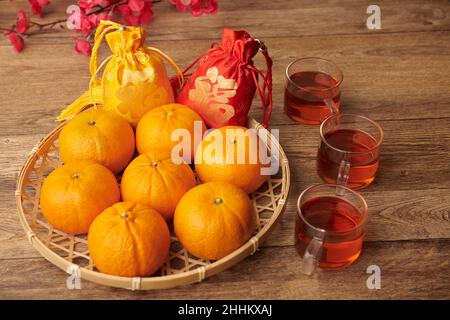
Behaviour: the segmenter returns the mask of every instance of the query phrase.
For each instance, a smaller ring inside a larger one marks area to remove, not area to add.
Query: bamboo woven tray
[[[64,124],[63,123],[46,136],[38,145],[33,148],[20,173],[17,182],[16,199],[20,220],[30,243],[43,257],[61,269],[67,272],[76,272],[83,279],[104,285],[135,290],[161,289],[199,282],[232,266],[255,252],[271,232],[284,211],[290,185],[290,171],[288,161],[282,148],[273,136],[269,135],[268,141],[273,140],[279,152],[280,169],[277,175],[270,177],[266,183],[258,190],[250,195],[258,216],[257,230],[252,238],[239,248],[222,259],[215,261],[202,260],[189,255],[172,233],[172,242],[168,259],[158,272],[151,277],[133,278],[113,276],[98,272],[90,259],[87,243],[86,235],[70,235],[55,229],[48,224],[39,209],[39,196],[42,183],[46,176],[61,164],[58,151],[58,136]],[[253,119],[249,119],[247,127],[265,130],[262,126]]]

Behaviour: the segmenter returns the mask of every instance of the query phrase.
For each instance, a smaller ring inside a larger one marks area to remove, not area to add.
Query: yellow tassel
[[[57,122],[61,122],[72,118],[82,111],[87,107],[91,105],[102,104],[103,101],[102,96],[102,89],[101,85],[96,85],[98,86],[93,86],[91,92],[87,91],[65,109],[61,113],[56,119]]]

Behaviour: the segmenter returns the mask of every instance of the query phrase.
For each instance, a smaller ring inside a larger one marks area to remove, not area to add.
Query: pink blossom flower
[[[131,15],[132,12],[130,8],[127,4],[122,4],[124,5],[120,5],[116,7],[116,11],[125,16],[127,15]]]
[[[126,23],[133,26],[148,24],[152,21],[153,17],[152,4],[150,0],[140,0],[132,1],[130,0],[127,5],[123,5],[118,7],[118,11],[123,14],[123,17]]]
[[[144,0],[129,0],[128,3],[128,5],[131,10],[132,11],[137,13],[141,13],[144,8],[144,7],[146,3]]]
[[[129,25],[134,26],[138,26],[139,24],[139,16],[131,15],[126,15],[124,18],[125,22]]]
[[[39,16],[41,16],[42,7],[43,7],[49,4],[49,0],[28,0],[32,7],[32,11],[34,15]]]
[[[150,23],[153,19],[153,16],[152,5],[151,1],[147,1],[146,3],[145,1],[145,5],[139,17],[139,21],[141,25],[145,25]]]
[[[211,15],[212,14],[216,13],[218,9],[218,4],[216,0],[191,0],[191,14],[194,16],[199,16],[203,14]]]
[[[21,52],[24,48],[24,43],[23,38],[18,35],[14,32],[8,32],[6,35],[13,46],[15,51],[17,52]]]
[[[28,18],[24,10],[22,9],[20,9],[17,15],[17,21],[15,29],[18,33],[22,34],[26,32],[28,28],[29,24]]]
[[[188,9],[190,9],[193,16],[199,16],[204,14],[208,14],[208,15],[216,13],[218,9],[218,4],[217,0],[170,0],[171,3],[176,5],[177,10],[184,12]]]
[[[96,28],[97,24],[96,21],[96,17],[90,18],[92,16],[87,16],[85,13],[81,12],[79,16],[79,28],[75,30],[78,32],[81,32],[84,36],[88,36],[92,30]]]
[[[111,20],[111,16],[108,14],[103,12],[103,13],[96,14],[92,14],[88,16],[88,19],[90,23],[94,26],[98,26],[101,20]]]
[[[92,48],[91,44],[88,41],[80,39],[77,39],[75,44],[74,48],[76,52],[87,56],[90,56]]]
[[[108,1],[102,0],[79,0],[78,2],[78,6],[86,12],[89,12],[97,6],[101,6]]]
[[[191,5],[192,0],[170,0],[171,3],[177,6],[177,10],[184,12],[188,9]]]

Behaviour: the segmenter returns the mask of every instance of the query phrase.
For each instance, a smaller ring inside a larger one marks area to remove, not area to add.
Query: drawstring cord
[[[105,35],[112,30],[123,30],[124,27],[119,24],[109,21],[102,20],[99,25],[95,33],[94,44],[90,61],[89,66],[91,76],[90,78],[88,91],[81,96],[60,113],[60,114],[56,119],[56,121],[63,121],[72,118],[91,104],[97,109],[97,103],[102,103],[103,100],[101,87],[99,86],[100,82],[97,78],[98,73],[101,69],[114,55],[107,56],[100,65],[100,67],[97,66],[98,50]]]
[[[268,123],[270,119],[273,107],[271,91],[272,87],[270,80],[259,70],[252,66],[247,67],[251,70],[253,79],[262,103],[263,111],[262,119],[263,125],[266,129],[268,127]],[[260,88],[258,80],[258,74],[261,78],[263,83],[263,89]],[[269,109],[267,112],[267,107]]]
[[[192,73],[187,73],[191,68],[195,66],[198,62],[208,54],[214,49],[216,49],[216,46],[220,46],[218,42],[213,42],[208,50],[205,51],[199,56],[189,65],[182,71],[182,74],[183,78],[191,77]],[[174,82],[174,78],[173,78],[171,79],[170,80],[171,84],[174,89],[175,92],[177,88]],[[180,90],[182,88],[184,84],[183,82],[183,85],[179,86]]]
[[[268,123],[270,119],[273,110],[272,91],[272,68],[273,62],[268,53],[267,48],[263,42],[257,39],[254,39],[259,43],[261,51],[266,61],[267,70],[265,75],[257,68],[251,65],[246,66],[251,70],[252,76],[254,81],[259,95],[262,103],[263,111],[262,119],[263,125],[266,129],[268,127]],[[260,88],[258,80],[258,74],[262,80],[262,89]],[[267,112],[267,107],[269,109]]]
[[[108,32],[114,30],[124,30],[123,26],[117,23],[102,20],[99,25],[95,33],[94,40],[94,45],[92,49],[92,54],[89,65],[90,73],[92,75],[97,72],[98,68],[97,66],[98,50],[101,44],[103,39]],[[97,83],[97,79],[93,80]]]
[[[187,72],[195,65],[205,56],[211,52],[212,50],[218,48],[216,47],[220,45],[218,42],[213,42],[210,47],[209,49],[204,52],[198,57],[187,67],[183,70],[183,74],[186,75],[186,71]]]
[[[89,94],[91,98],[93,105],[94,108],[97,108],[97,106],[96,102],[94,98],[93,91],[93,86],[95,81],[96,83],[98,73],[103,67],[114,55],[111,55],[106,58],[103,61],[100,65],[95,71],[92,75],[90,79],[89,86]]]
[[[249,67],[253,79],[257,90],[261,100],[263,109],[262,120],[264,126],[265,122],[265,116],[267,107],[266,106],[265,96],[260,87],[258,83],[258,72],[253,69]]]
[[[180,87],[183,87],[185,82],[184,74],[179,67],[175,62],[175,61],[162,51],[156,48],[152,47],[147,47],[147,49],[157,54],[158,54],[170,64],[174,69],[176,71],[178,80]]]

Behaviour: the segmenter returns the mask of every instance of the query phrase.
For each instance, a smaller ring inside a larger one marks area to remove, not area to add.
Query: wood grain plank
[[[67,290],[65,284],[68,275],[43,259],[28,259],[0,260],[0,299],[90,299],[94,297],[98,299],[220,299],[313,299],[319,297],[325,299],[450,299],[450,241],[427,241],[425,242],[392,242],[366,243],[361,257],[350,267],[337,271],[322,271],[310,278],[300,273],[299,258],[293,247],[275,248],[265,248],[230,269],[208,279],[201,283],[167,290],[136,292],[109,288],[83,281],[81,290]],[[368,276],[366,272],[367,266],[376,264],[381,268],[381,290],[370,290],[365,286]]]
[[[148,29],[153,39],[215,39],[224,27],[247,30],[259,37],[289,37],[293,35],[311,36],[315,35],[356,34],[368,34],[372,32],[366,28],[366,10],[369,4],[366,0],[348,1],[342,1],[336,0],[324,2],[311,0],[275,1],[256,0],[242,1],[220,0],[220,11],[215,15],[196,18],[187,13],[179,13],[167,0],[153,5],[154,20]],[[382,29],[376,32],[386,33],[399,32],[450,30],[450,18],[448,14],[450,5],[447,1],[436,0],[424,2],[419,0],[399,1],[380,0],[376,3],[381,7],[382,17]],[[6,1],[0,2],[0,20],[4,26],[14,23],[16,14],[20,7],[29,7],[25,0],[12,2]],[[66,17],[65,10],[74,1],[66,0],[55,1],[48,7],[44,9],[44,21],[50,21]],[[67,31],[56,31],[34,37],[31,42],[52,42],[56,40],[67,43],[72,43]],[[0,36],[0,45],[7,45],[7,40]]]
[[[444,190],[376,192],[364,195],[369,205],[369,221],[367,225],[367,241],[373,242],[381,240],[387,241],[448,238],[450,231],[449,215],[450,209],[448,203],[442,200],[448,196],[449,190]],[[39,255],[27,242],[23,229],[19,223],[15,206],[8,195],[0,208],[2,212],[2,225],[0,229],[0,258],[38,257]],[[263,245],[264,247],[281,246],[288,246],[293,244],[294,236],[293,232],[296,213],[295,200],[299,193],[296,193],[289,198],[285,214],[272,234]]]
[[[384,121],[379,122],[384,129],[385,137],[381,153],[381,166],[375,182],[366,189],[382,191],[441,188],[450,188],[450,163],[449,159],[450,143],[450,133],[448,129],[450,125],[450,117],[438,121],[431,119],[424,120]],[[290,161],[292,180],[300,183],[299,187],[304,189],[307,185],[320,181],[315,170],[315,158],[320,139],[317,127],[310,127],[295,125],[280,126],[280,141]],[[0,179],[11,180],[16,176],[31,149],[45,134],[22,135],[3,136],[0,141],[0,150],[6,151],[0,153]],[[0,190],[6,191],[10,185],[4,183]]]
[[[450,234],[448,193],[450,188],[449,163],[447,154],[449,138],[447,130],[450,124],[444,122],[442,128],[435,125],[433,133],[427,129],[434,124],[429,119],[429,123],[425,122],[409,124],[409,128],[419,129],[419,134],[403,126],[411,121],[402,122],[387,121],[390,129],[384,126],[386,131],[394,130],[401,133],[383,148],[380,172],[374,184],[361,191],[369,205],[371,218],[368,227],[368,241],[443,238]],[[37,254],[26,242],[22,229],[18,222],[13,195],[16,175],[26,157],[27,153],[38,140],[36,134],[4,139],[3,143],[7,152],[0,153],[0,210],[4,222],[0,229],[3,233],[0,242],[0,257],[36,256]],[[273,235],[269,239],[266,245],[291,245],[293,240],[292,232],[296,209],[296,198],[309,184],[321,182],[315,171],[315,156],[316,144],[313,140],[318,140],[316,129],[310,129],[299,133],[300,139],[295,139],[295,133],[301,126],[285,126],[286,132],[281,135],[281,139],[290,160],[293,183],[285,215]],[[416,136],[416,140],[411,141],[409,136]],[[423,135],[429,135],[427,140]]]
[[[361,191],[369,206],[369,218],[366,228],[366,241],[372,242],[379,241],[394,241],[428,239],[446,239],[450,233],[450,204],[444,199],[448,198],[449,190],[435,190],[377,191],[372,192]],[[294,244],[294,224],[297,214],[296,201],[300,193],[296,184],[289,197],[285,213],[273,233],[268,239],[264,246],[288,246]]]
[[[376,180],[372,185],[361,191],[368,201],[372,218],[369,224],[368,241],[440,238],[448,237],[450,230],[449,218],[450,206],[447,196],[450,188],[450,162],[448,158],[450,147],[450,119],[443,119],[436,124],[436,120],[383,121],[382,125],[386,133],[386,140],[382,150],[381,167]],[[13,192],[15,185],[15,178],[29,151],[42,135],[22,135],[3,139],[0,144],[5,152],[0,153],[0,208],[3,213],[2,240],[0,244],[0,257],[36,256],[34,250],[26,243],[23,232],[17,220]],[[267,245],[292,245],[292,235],[296,198],[309,184],[321,182],[315,170],[315,154],[319,140],[316,128],[291,125],[281,127],[281,142],[285,149],[290,160],[293,182],[285,216],[277,230],[270,238]],[[428,130],[433,126],[433,131]]]
[[[448,130],[450,123],[450,119],[445,118],[439,120],[427,119],[429,120],[379,121],[385,133],[385,138],[381,150],[381,164],[375,182],[367,190],[375,190],[379,191],[442,188],[450,187],[450,160],[449,156],[450,146],[450,134]],[[280,142],[286,152],[291,165],[291,173],[293,181],[300,182],[300,187],[303,188],[312,183],[319,182],[316,172],[315,165],[316,153],[320,140],[318,127],[309,127],[294,125],[280,126]]]
[[[291,38],[271,39],[267,41],[274,59],[273,80],[274,112],[270,125],[275,126],[294,122],[287,117],[283,111],[284,70],[287,64],[299,56],[320,56],[334,60],[344,71],[344,80],[342,88],[342,111],[363,114],[376,120],[403,119],[416,119],[450,117],[450,79],[447,75],[450,71],[450,33],[421,34],[357,36],[324,37],[306,38],[302,40]],[[49,132],[54,125],[53,119],[63,108],[74,100],[86,90],[89,82],[88,66],[88,57],[74,54],[71,46],[61,45],[41,45],[17,55],[11,56],[10,48],[0,46],[0,77],[2,116],[6,116],[9,124],[2,132],[2,135]],[[184,67],[210,45],[208,40],[196,40],[191,47],[182,42],[159,41],[154,44],[164,50]],[[261,119],[260,106],[257,96],[255,97],[251,114],[257,119]],[[259,67],[263,65],[259,56],[256,62]],[[52,55],[51,66],[47,58]]]
[[[369,206],[369,219],[367,225],[366,242],[438,239],[448,238],[450,234],[450,204],[446,200],[448,196],[450,189],[420,190],[362,192]],[[38,253],[28,242],[18,219],[14,200],[10,193],[1,192],[0,197],[0,210],[2,218],[2,224],[0,228],[0,259],[10,259],[39,257]],[[272,234],[262,246],[266,247],[283,246],[291,246],[294,242],[294,225],[297,209],[295,204],[300,191],[297,183],[290,194],[285,212]]]
[[[0,36],[0,97],[2,130],[0,138],[0,298],[138,298],[309,298],[450,298],[450,241],[450,204],[448,196],[450,188],[450,90],[450,26],[450,1],[377,1],[382,10],[382,31],[368,31],[365,27],[367,1],[293,1],[271,0],[228,1],[220,0],[221,10],[216,16],[196,18],[178,12],[166,1],[154,6],[155,20],[149,27],[148,43],[164,50],[184,67],[221,35],[222,27],[242,28],[265,41],[274,59],[274,93],[275,109],[271,127],[281,128],[281,141],[290,159],[293,183],[285,214],[277,228],[259,252],[233,268],[197,285],[156,292],[133,292],[106,288],[83,281],[83,290],[73,292],[65,289],[65,274],[40,257],[27,242],[18,220],[14,201],[15,177],[28,152],[36,142],[55,126],[53,120],[59,111],[85,90],[89,79],[87,68],[88,58],[73,53],[73,42],[68,31],[51,32],[29,39],[24,53],[14,55],[6,38]],[[342,110],[362,114],[379,121],[385,130],[386,138],[382,151],[381,168],[375,184],[361,191],[369,205],[369,217],[364,255],[350,268],[336,272],[322,272],[311,279],[299,273],[297,256],[292,246],[296,196],[308,185],[320,181],[315,171],[315,154],[318,142],[318,128],[295,125],[282,111],[283,97],[284,67],[299,56],[321,56],[335,61],[344,71]],[[0,1],[0,25],[12,23],[19,6],[29,6],[23,1]],[[366,290],[366,266],[376,264],[382,268],[382,289],[377,291]],[[70,0],[54,1],[44,12],[44,21],[61,18]],[[252,113],[259,120],[258,102],[255,98]],[[262,65],[261,58],[256,58],[257,65]]]

